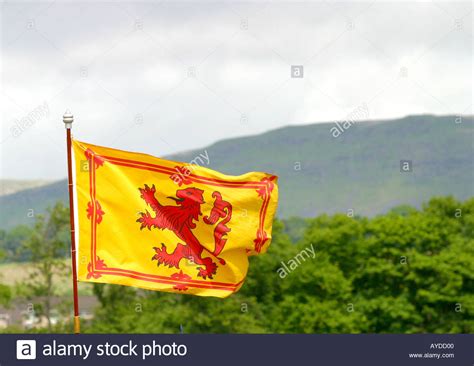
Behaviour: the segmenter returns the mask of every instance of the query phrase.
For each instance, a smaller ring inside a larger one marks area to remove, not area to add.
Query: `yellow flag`
[[[270,244],[273,218],[276,210],[278,196],[277,177],[266,173],[253,172],[238,176],[230,176],[199,166],[160,159],[149,155],[107,148],[73,140],[74,165],[76,241],[78,245],[76,257],[79,281],[107,283],[139,287],[154,290],[175,292],[206,296],[226,297],[239,290],[243,283],[248,269],[248,256],[265,252]]]

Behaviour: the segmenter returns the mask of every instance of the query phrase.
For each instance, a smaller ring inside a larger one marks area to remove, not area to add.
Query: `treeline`
[[[452,197],[434,198],[420,209],[405,206],[396,208],[386,214],[370,218],[337,214],[332,216],[322,215],[312,219],[295,219],[274,222],[273,241],[267,254],[251,258],[248,276],[240,292],[226,299],[206,298],[155,292],[114,285],[94,285],[94,292],[100,303],[91,322],[83,327],[85,332],[192,333],[416,333],[424,332],[474,333],[474,198],[461,203]]]

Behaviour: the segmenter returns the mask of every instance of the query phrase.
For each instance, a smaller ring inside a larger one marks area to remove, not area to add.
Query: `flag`
[[[77,244],[76,263],[79,281],[118,284],[156,290],[207,296],[226,297],[239,290],[245,279],[249,265],[248,256],[264,253],[270,245],[273,218],[277,207],[278,192],[276,176],[265,173],[252,172],[237,176],[225,175],[198,165],[165,160],[145,154],[123,151],[72,140],[74,172],[75,239]]]

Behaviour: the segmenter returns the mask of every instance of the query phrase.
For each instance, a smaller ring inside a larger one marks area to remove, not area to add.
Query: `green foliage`
[[[124,332],[151,333],[178,333],[182,330],[187,333],[258,333],[264,331],[255,318],[255,313],[250,314],[250,309],[258,307],[253,299],[246,299],[247,303],[243,304],[240,296],[232,297],[225,301],[219,299],[184,296],[164,293],[139,290],[127,287],[108,285],[94,285],[94,292],[98,297],[102,306],[96,310],[95,318],[101,321],[94,320],[90,327],[85,328],[85,331],[93,333]]]
[[[10,287],[0,282],[0,305],[7,306],[9,305],[12,295]],[[0,246],[0,263],[2,262],[2,258],[5,258],[5,253]],[[3,238],[5,234],[1,229],[0,232],[0,238]],[[0,273],[0,281],[2,280],[1,275]]]
[[[284,230],[285,234],[287,234],[292,242],[297,243],[304,235],[306,229],[308,225],[309,220],[301,217],[294,216],[283,220]]]
[[[474,199],[461,203],[450,197],[433,199],[419,210],[406,206],[397,208],[384,215],[370,219],[339,214],[332,216],[323,215],[309,220],[292,219],[274,223],[272,244],[267,254],[250,258],[250,267],[246,281],[240,292],[226,299],[204,298],[138,290],[131,288],[107,285],[96,285],[96,293],[102,303],[88,332],[153,332],[178,333],[181,325],[186,333],[372,333],[474,332]],[[316,249],[315,259],[308,258],[283,279],[276,272],[285,262],[312,246]],[[287,225],[304,223],[304,235],[296,234],[301,239],[295,244],[290,238],[302,228],[288,230]]]
[[[90,323],[83,324],[83,332],[99,333],[198,333],[470,333],[474,332],[474,198],[461,203],[452,197],[440,197],[432,199],[419,210],[409,206],[399,206],[382,215],[370,218],[337,214],[331,216],[321,215],[312,219],[295,218],[274,222],[272,244],[266,254],[249,258],[250,266],[246,281],[239,292],[225,299],[210,298],[149,291],[122,286],[94,284],[94,293],[100,302]],[[64,270],[64,261],[57,258],[63,257],[69,244],[64,238],[69,217],[66,209],[59,205],[51,213],[48,220],[39,217],[34,231],[23,246],[30,254],[35,267],[35,274],[25,285],[31,297],[46,298],[54,293],[55,286],[51,286],[51,272]],[[282,278],[278,271],[291,260],[310,248],[314,249],[315,257],[308,256]],[[10,290],[0,286],[0,301],[11,298]],[[70,327],[58,325],[54,330],[70,331]]]
[[[52,311],[51,300],[55,294],[55,286],[53,278],[59,276],[65,276],[68,272],[68,268],[63,259],[69,245],[67,239],[67,231],[69,228],[69,213],[68,209],[64,207],[62,203],[57,203],[52,209],[48,209],[48,216],[37,215],[34,229],[28,239],[22,242],[19,252],[25,252],[29,254],[31,258],[32,268],[28,278],[21,283],[17,288],[17,292],[23,296],[30,299],[35,299],[39,302],[35,305],[35,316],[39,317],[43,316],[46,317],[48,324],[48,329],[51,330],[51,319]]]
[[[4,306],[8,306],[12,298],[12,293],[10,287],[4,284],[0,283],[0,305]]]
[[[19,261],[27,261],[31,259],[31,253],[25,250],[19,251],[24,241],[31,236],[33,230],[31,227],[24,225],[19,225],[8,231],[0,230],[0,251],[3,251],[4,256],[0,256],[0,263],[4,262]]]

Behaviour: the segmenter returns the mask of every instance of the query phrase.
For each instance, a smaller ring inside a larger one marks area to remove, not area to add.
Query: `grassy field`
[[[12,287],[26,279],[31,273],[31,263],[7,263],[5,264],[0,264],[0,282]],[[56,295],[67,295],[72,294],[72,280],[70,275],[66,277],[56,276],[53,279],[56,290]],[[92,284],[79,282],[78,285],[79,294],[82,296],[92,295]],[[70,265],[69,260],[65,260],[66,264]]]

